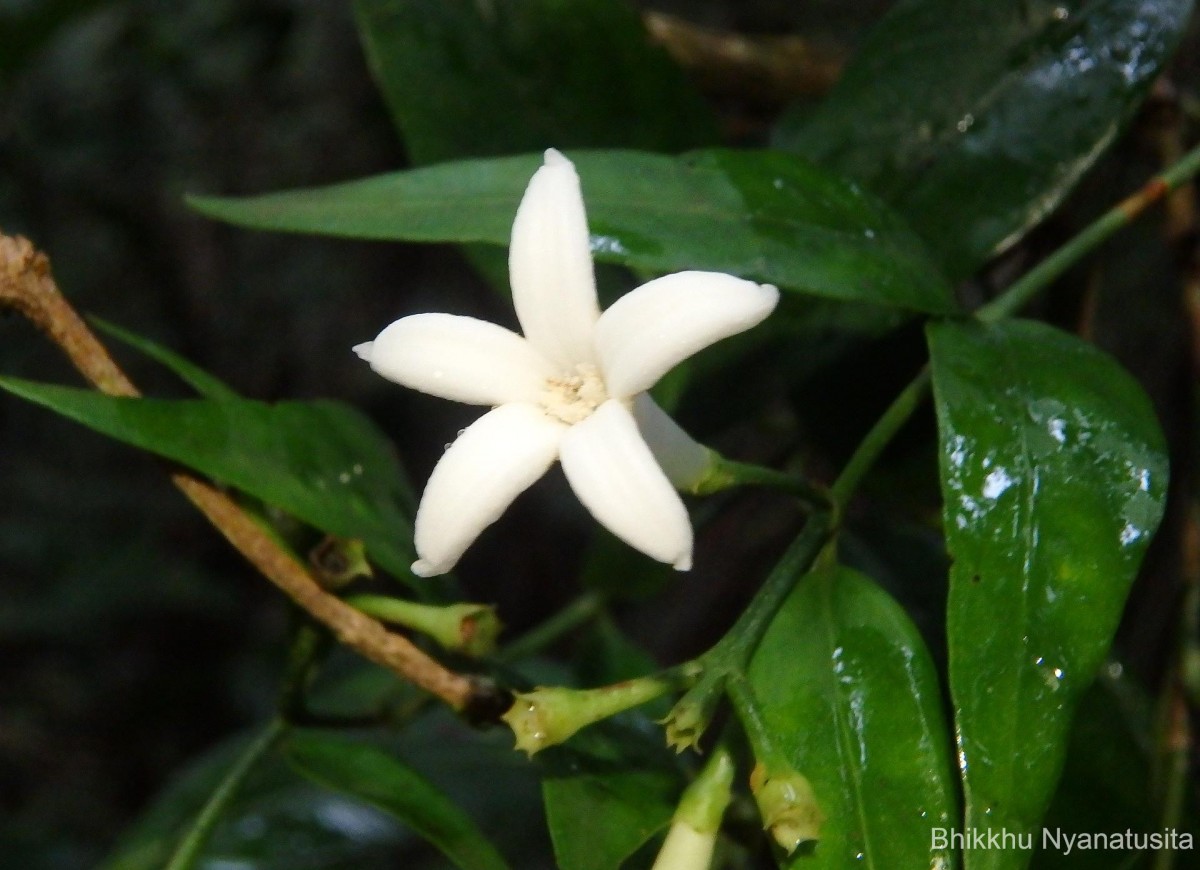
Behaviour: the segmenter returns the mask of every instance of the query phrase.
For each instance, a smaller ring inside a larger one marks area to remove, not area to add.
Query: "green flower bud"
[[[718,748],[698,776],[683,793],[673,819],[672,824],[652,870],[708,870],[710,864],[724,813],[730,801],[734,769],[733,759],[726,749]]]
[[[716,832],[699,832],[685,822],[674,821],[671,826],[651,870],[709,870],[717,838]]]

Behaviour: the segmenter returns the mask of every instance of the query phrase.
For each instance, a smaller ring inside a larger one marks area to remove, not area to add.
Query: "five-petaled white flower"
[[[509,258],[511,293],[524,337],[491,323],[468,317],[434,313],[403,317],[354,350],[384,377],[422,392],[466,403],[494,407],[450,444],[431,475],[415,518],[416,574],[429,577],[450,570],[473,540],[558,459],[573,491],[600,523],[635,548],[682,571],[692,566],[692,531],[686,509],[672,484],[694,483],[709,462],[709,452],[693,441],[644,393],[671,368],[703,347],[760,323],[778,303],[778,289],[723,274],[693,271],[657,278],[623,296],[602,314],[598,307],[584,204],[575,167],[552,148],[528,185],[514,220]]]

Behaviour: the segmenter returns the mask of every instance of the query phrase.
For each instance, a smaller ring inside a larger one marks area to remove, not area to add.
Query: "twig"
[[[231,498],[210,483],[186,471],[172,471],[170,479],[248,561],[314,619],[328,627],[340,642],[442,700],[455,709],[475,716],[481,709],[503,706],[489,682],[448,670],[404,637],[390,632],[381,624],[322,589],[305,568],[279,546]],[[138,397],[140,393],[56,287],[50,271],[49,259],[25,238],[0,235],[0,305],[17,309],[65,352],[76,369],[100,391],[111,396]]]
[[[800,97],[824,94],[838,80],[844,61],[843,55],[798,36],[752,36],[704,28],[677,17],[649,10],[643,14],[643,23],[652,39],[661,45],[676,62],[693,76],[701,90],[713,96],[738,98],[755,104],[777,109]]]

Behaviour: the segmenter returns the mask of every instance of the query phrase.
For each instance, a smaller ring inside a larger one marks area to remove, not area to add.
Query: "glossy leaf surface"
[[[0,377],[0,388],[43,406],[109,436],[177,462],[275,506],[321,530],[340,537],[363,539],[370,558],[390,573],[421,590],[434,587],[410,574],[412,526],[402,510],[405,484],[391,447],[369,420],[348,406],[330,401],[264,403],[248,400],[174,400],[115,398],[91,391]]]
[[[1193,8],[1191,0],[1036,0],[1021,3],[990,0],[903,0],[878,24],[829,97],[813,112],[795,111],[781,123],[774,143],[856,178],[899,209],[936,252],[953,278],[965,277],[994,254],[1016,241],[1059,203],[1137,109],[1172,52]]]
[[[544,768],[543,793],[556,860],[561,870],[612,870],[669,823],[685,781],[661,739],[661,730],[639,717],[621,717],[627,721],[641,721],[638,729],[612,719],[579,733],[565,745],[551,748],[537,755]]]
[[[958,813],[937,677],[922,638],[897,603],[866,577],[845,567],[823,565],[802,579],[775,619],[753,659],[749,674],[767,727],[794,767],[809,779],[827,820],[812,856],[797,854],[784,866],[798,868],[840,868],[853,866],[883,870],[905,867],[954,866],[949,850],[931,849],[931,827],[955,827]]]
[[[938,313],[954,310],[951,291],[920,244],[888,208],[855,187],[801,159],[780,153],[714,150],[673,157],[630,151],[571,152],[581,177],[596,259],[659,272],[698,269],[726,272],[825,297],[869,302]],[[239,199],[193,198],[191,203],[206,215],[251,228],[305,232],[368,239],[473,242],[507,245],[518,201],[542,157],[528,156],[467,161],[384,175],[328,187]]]
[[[424,838],[436,845],[455,865],[466,870],[504,870],[508,865],[492,844],[482,835],[468,816],[429,782],[394,756],[371,746],[323,733],[307,731],[290,734],[282,749],[295,768],[315,782],[363,801],[398,818]]]
[[[368,60],[413,162],[421,164],[468,156],[487,156],[557,147],[631,147],[672,153],[715,142],[716,129],[707,106],[663,51],[649,42],[635,7],[620,0],[529,0],[519,3],[479,3],[466,0],[356,0],[355,9]]]
[[[1161,516],[1167,483],[1166,458],[1161,434],[1147,399],[1130,377],[1109,357],[1078,339],[1037,322],[1010,321],[992,325],[945,323],[928,328],[939,433],[945,532],[952,563],[947,619],[950,676],[966,802],[966,828],[1035,832],[1059,778],[1073,709],[1106,655],[1130,585]],[[1024,867],[1028,852],[996,849],[969,851],[968,868]]]

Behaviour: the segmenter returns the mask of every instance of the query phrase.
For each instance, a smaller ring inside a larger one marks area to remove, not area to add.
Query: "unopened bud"
[[[734,770],[732,758],[726,749],[718,748],[698,776],[685,790],[674,815],[671,827],[655,862],[652,870],[708,870],[725,810],[729,804]]]
[[[819,830],[824,818],[810,784],[804,776],[790,769],[770,772],[760,762],[753,770],[750,779],[750,786],[764,823],[764,828],[789,855],[804,842],[819,840]]]

